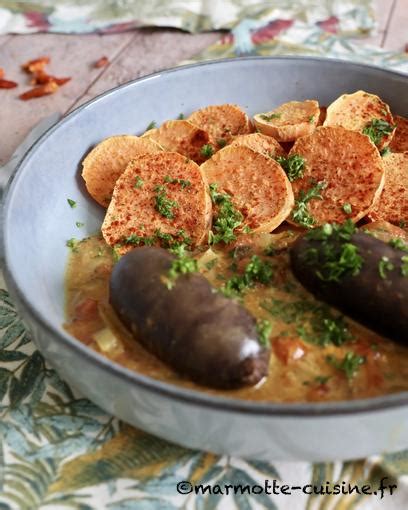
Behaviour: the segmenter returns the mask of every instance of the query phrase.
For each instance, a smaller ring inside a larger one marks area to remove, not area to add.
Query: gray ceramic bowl
[[[185,446],[258,459],[301,459],[311,461],[352,458],[408,447],[408,393],[352,402],[300,404],[279,404],[246,402],[216,397],[161,383],[118,366],[84,346],[64,331],[64,273],[68,254],[65,244],[67,239],[96,232],[101,223],[103,212],[85,193],[78,169],[79,162],[92,145],[111,135],[123,133],[141,133],[153,119],[158,123],[206,105],[227,102],[239,103],[251,113],[269,109],[287,100],[317,98],[321,104],[328,104],[342,93],[363,89],[379,95],[399,114],[408,115],[408,76],[362,65],[311,58],[245,58],[214,62],[179,68],[151,75],[108,92],[76,110],[47,132],[29,152],[19,167],[8,190],[3,209],[3,253],[7,283],[14,299],[32,332],[39,349],[67,381],[107,411],[140,428]],[[77,200],[78,206],[74,212],[67,207],[67,197]],[[79,233],[75,225],[76,220],[85,221],[86,231]]]

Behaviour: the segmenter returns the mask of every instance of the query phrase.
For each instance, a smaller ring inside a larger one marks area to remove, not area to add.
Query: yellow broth
[[[269,375],[255,386],[234,390],[216,390],[197,385],[176,373],[164,363],[148,352],[123,327],[109,304],[109,276],[114,263],[111,250],[99,236],[87,238],[76,245],[70,258],[66,279],[66,329],[83,343],[120,364],[141,374],[169,383],[236,398],[261,401],[286,402],[331,401],[371,397],[408,389],[408,349],[378,335],[347,318],[343,318],[351,337],[340,346],[324,340],[325,323],[333,319],[338,320],[340,313],[319,302],[296,281],[290,270],[286,248],[296,236],[296,231],[284,231],[280,233],[255,236],[242,236],[235,244],[235,250],[208,250],[196,254],[201,272],[215,287],[220,288],[235,273],[240,272],[253,254],[257,254],[273,266],[273,278],[269,285],[257,284],[243,293],[242,303],[256,318],[267,319],[272,325]],[[340,364],[350,353],[365,359],[354,371],[346,370]],[[265,248],[273,240],[273,252],[265,256]],[[163,285],[163,292],[170,292]]]

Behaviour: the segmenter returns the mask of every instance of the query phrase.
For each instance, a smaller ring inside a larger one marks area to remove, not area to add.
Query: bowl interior
[[[285,101],[317,98],[321,105],[327,105],[341,94],[363,89],[381,96],[397,114],[408,115],[407,77],[370,67],[327,60],[294,58],[250,58],[203,64],[164,72],[133,82],[107,93],[72,113],[46,135],[25,158],[11,185],[5,202],[3,242],[5,260],[14,285],[30,304],[37,316],[42,316],[57,331],[64,334],[62,326],[64,319],[64,277],[68,253],[66,241],[71,238],[82,238],[97,231],[103,218],[104,211],[87,196],[80,175],[80,162],[89,149],[105,137],[117,134],[140,134],[153,119],[157,124],[207,105],[227,102],[240,104],[249,114],[270,109]],[[67,202],[68,198],[75,200],[78,206],[72,209]],[[77,220],[86,224],[82,229],[75,226]]]

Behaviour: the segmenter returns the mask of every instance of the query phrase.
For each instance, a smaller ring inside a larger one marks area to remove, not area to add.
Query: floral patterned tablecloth
[[[0,510],[66,509],[91,510],[232,509],[322,510],[339,509],[404,509],[408,507],[408,451],[351,462],[322,463],[318,464],[250,461],[189,450],[169,443],[121,423],[69,388],[35,349],[29,334],[15,310],[4,284],[0,278]],[[123,30],[141,24],[169,25],[193,31],[207,29],[233,27],[231,31],[194,60],[250,54],[313,54],[364,61],[408,72],[408,56],[363,46],[348,37],[370,33],[376,28],[370,1],[337,0],[292,2],[287,0],[268,2],[236,0],[220,1],[109,1],[53,0],[38,2],[0,1],[0,32],[29,32],[41,30],[70,32]],[[350,482],[361,486],[368,482],[375,486],[382,477],[388,477],[387,484],[396,483],[398,487],[393,496],[378,497],[353,494],[330,496],[297,494],[293,496],[256,494],[228,495],[216,493],[197,496],[178,494],[176,484],[184,479],[197,484],[237,484],[262,485],[266,479],[294,485]]]

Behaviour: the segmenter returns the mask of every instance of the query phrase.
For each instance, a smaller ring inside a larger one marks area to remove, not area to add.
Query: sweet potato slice
[[[370,137],[372,141],[380,150],[389,145],[394,133],[394,120],[388,105],[377,96],[360,90],[352,94],[344,94],[328,106],[324,126],[341,126],[350,130],[362,132]]]
[[[318,127],[314,133],[297,141],[288,155],[297,154],[305,159],[305,167],[303,177],[292,182],[296,202],[294,210],[289,221],[302,226],[312,227],[328,222],[335,222],[342,223],[347,219],[357,222],[369,212],[382,190],[384,182],[384,172],[381,155],[366,135],[339,127]],[[310,192],[313,188],[320,197],[310,198]]]
[[[279,226],[289,215],[293,204],[293,195],[290,183],[284,171],[277,162],[245,146],[228,146],[218,152],[209,160],[200,166],[209,185],[216,182],[218,191],[230,195],[232,203],[243,216],[243,226],[247,226],[254,232],[270,232]]]
[[[88,192],[100,205],[107,207],[111,199],[114,187],[117,180],[123,172],[130,161],[138,156],[148,153],[156,153],[162,151],[161,147],[158,144],[151,140],[131,135],[119,135],[107,138],[98,144],[85,158],[82,164],[83,165],[82,176],[84,178]]]
[[[107,243],[112,246],[119,244],[129,249],[140,244],[156,244],[158,232],[186,239],[194,246],[207,240],[211,220],[212,208],[205,181],[198,165],[184,156],[174,152],[162,152],[157,154],[146,154],[130,162],[116,183],[111,201],[102,226],[102,234]],[[143,237],[145,241],[138,239]]]
[[[394,121],[396,126],[396,130],[389,146],[392,152],[398,152],[396,153],[404,152],[408,152],[408,119],[401,116],[394,116]]]
[[[224,104],[220,105],[212,105],[198,110],[194,112],[188,117],[188,121],[199,127],[206,130],[209,135],[210,141],[215,151],[231,142],[232,138],[238,135],[251,133],[253,130],[249,119],[245,112],[238,106],[234,104]]]
[[[246,146],[253,150],[262,154],[265,156],[273,158],[280,156],[285,156],[286,153],[280,144],[273,138],[269,136],[258,133],[253,133],[245,135],[240,135],[234,138],[230,146]]]
[[[404,153],[395,153],[387,155],[383,158],[383,162],[385,170],[385,181],[384,188],[379,198],[374,205],[368,216],[372,221],[380,220],[384,220],[395,225],[404,227],[408,226],[408,152]]]
[[[320,111],[318,102],[314,100],[307,100],[302,102],[296,101],[290,101],[269,112],[256,114],[254,117],[255,124],[261,133],[274,137],[277,141],[284,142],[294,141],[300,137],[310,134],[314,131],[319,121]]]
[[[204,162],[207,158],[202,147],[209,143],[209,135],[205,130],[198,127],[185,120],[170,120],[165,122],[158,128],[154,128],[147,131],[142,135],[143,138],[147,137],[160,144],[166,151],[177,152],[198,163]]]

